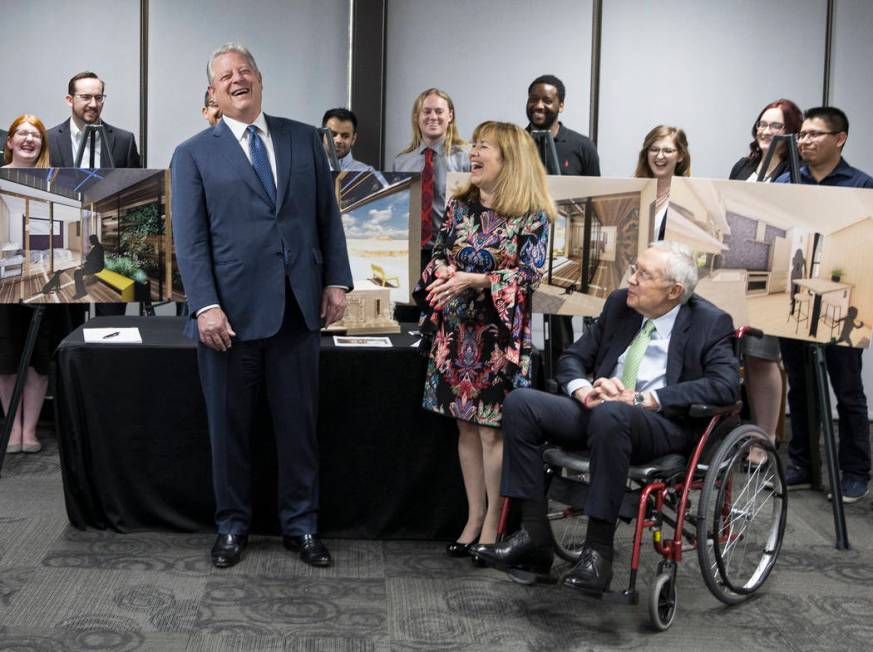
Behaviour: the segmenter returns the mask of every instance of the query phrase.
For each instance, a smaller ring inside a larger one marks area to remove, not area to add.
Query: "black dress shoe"
[[[550,573],[553,557],[552,546],[539,546],[534,543],[526,530],[520,529],[504,540],[494,544],[477,544],[470,549],[471,554],[480,559],[501,570],[515,568],[546,576]]]
[[[211,560],[213,565],[217,568],[226,568],[234,566],[241,560],[242,552],[245,548],[247,543],[248,535],[232,534],[219,534],[211,550]]]
[[[299,558],[305,563],[317,567],[329,567],[332,563],[332,558],[326,546],[317,534],[304,534],[306,535],[287,536],[283,536],[283,544],[285,548],[291,551],[299,553]]]
[[[612,562],[597,551],[586,545],[583,549],[579,560],[574,567],[563,579],[563,585],[593,595],[600,596],[608,590],[613,574]]]
[[[448,544],[446,548],[446,552],[449,557],[460,558],[470,556],[472,546],[476,545],[476,541],[469,543],[461,543],[456,541]]]

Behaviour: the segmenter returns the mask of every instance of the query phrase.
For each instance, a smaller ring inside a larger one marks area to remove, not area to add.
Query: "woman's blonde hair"
[[[40,154],[36,162],[33,167],[40,168],[49,168],[49,147],[47,133],[46,129],[42,121],[38,117],[28,114],[24,114],[15,119],[8,129],[7,140],[11,140],[19,126],[25,122],[37,128],[42,138]],[[4,165],[9,165],[12,161],[13,154],[12,149],[4,145]]]
[[[672,137],[681,159],[677,162],[674,172],[674,176],[690,176],[691,160],[686,133],[680,128],[663,125],[658,125],[648,132],[645,138],[639,156],[634,177],[645,178],[654,178],[654,174],[649,166],[647,156],[649,148],[658,140],[665,137]]]
[[[451,155],[453,149],[463,147],[466,143],[459,133],[457,127],[457,117],[452,99],[445,91],[437,88],[429,88],[421,93],[416,99],[413,105],[411,117],[412,129],[412,141],[409,146],[400,152],[401,154],[415,151],[421,144],[423,139],[418,119],[424,102],[429,95],[435,95],[445,100],[452,115],[452,120],[448,125],[443,144],[445,156]]]
[[[472,137],[474,143],[484,139],[492,139],[498,146],[503,162],[503,166],[497,177],[494,188],[494,203],[490,208],[499,214],[508,217],[518,217],[544,211],[551,222],[557,215],[557,210],[547,188],[546,174],[533,139],[525,130],[512,123],[491,121],[486,121],[477,126]],[[455,198],[466,202],[479,201],[479,189],[469,181],[464,187],[453,194]]]

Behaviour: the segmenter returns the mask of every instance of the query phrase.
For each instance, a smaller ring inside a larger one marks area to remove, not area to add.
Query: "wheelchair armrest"
[[[737,403],[726,405],[719,405],[719,406],[703,404],[692,404],[689,409],[688,415],[693,418],[709,418],[718,415],[728,414],[736,410],[742,409],[742,402],[735,402]]]
[[[737,339],[741,339],[745,337],[763,338],[764,334],[762,330],[748,326],[741,326],[736,332]]]

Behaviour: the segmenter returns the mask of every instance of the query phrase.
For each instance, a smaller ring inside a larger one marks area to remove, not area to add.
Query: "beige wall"
[[[873,240],[873,219],[868,219],[825,237],[819,276],[826,279],[830,279],[832,268],[839,267],[844,271],[840,281],[854,285],[849,304],[856,306],[859,312],[858,321],[864,321],[868,326],[873,320],[873,266],[873,259],[870,255],[870,244]]]

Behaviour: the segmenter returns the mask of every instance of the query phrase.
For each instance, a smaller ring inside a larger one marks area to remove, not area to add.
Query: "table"
[[[72,525],[130,531],[144,530],[209,531],[214,530],[209,444],[205,407],[198,376],[195,344],[180,334],[185,317],[98,317],[87,322],[88,327],[139,327],[143,345],[85,344],[81,327],[64,339],[55,355],[58,436],[67,511]],[[401,335],[390,335],[394,348],[336,348],[328,336],[322,339],[318,436],[321,460],[321,532],[327,537],[451,539],[457,535],[466,520],[466,506],[457,454],[457,432],[453,421],[420,409],[426,360],[409,346],[415,339],[406,332],[416,326],[406,324]],[[253,443],[254,508],[252,532],[278,535],[275,451],[267,408],[264,400]]]
[[[793,283],[810,291],[814,296],[812,310],[810,316],[811,321],[809,335],[814,338],[817,334],[818,322],[820,318],[822,299],[823,295],[842,291],[843,295],[841,303],[846,303],[841,314],[845,314],[848,306],[849,296],[849,292],[853,286],[850,284],[836,282],[820,278],[799,278],[793,280]]]

